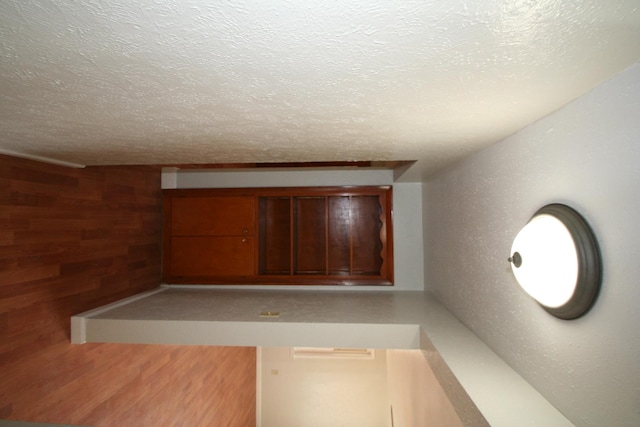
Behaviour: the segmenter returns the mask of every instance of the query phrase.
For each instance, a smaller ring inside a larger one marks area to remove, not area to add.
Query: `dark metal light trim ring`
[[[595,302],[599,293],[602,277],[602,267],[601,256],[597,241],[591,228],[582,216],[572,208],[563,204],[549,204],[538,210],[534,215],[548,214],[560,220],[568,229],[575,243],[578,259],[578,272],[576,288],[573,296],[567,303],[559,307],[547,307],[541,304],[544,309],[554,316],[568,320],[578,318],[587,313]]]

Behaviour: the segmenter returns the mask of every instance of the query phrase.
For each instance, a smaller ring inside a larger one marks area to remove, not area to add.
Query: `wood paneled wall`
[[[255,348],[192,347],[110,344],[70,345],[69,340],[69,323],[71,315],[159,286],[161,274],[161,206],[160,169],[150,167],[95,167],[72,169],[0,155],[0,419],[107,426],[253,426],[255,422]]]

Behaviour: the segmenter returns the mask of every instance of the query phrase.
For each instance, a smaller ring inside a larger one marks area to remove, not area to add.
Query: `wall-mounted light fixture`
[[[581,215],[571,208],[562,204],[551,204],[539,209],[516,237],[512,245],[510,261],[515,276],[522,288],[529,294],[547,311],[557,317],[564,319],[574,319],[583,315],[591,308],[598,294],[601,282],[601,257],[596,239],[590,227]]]

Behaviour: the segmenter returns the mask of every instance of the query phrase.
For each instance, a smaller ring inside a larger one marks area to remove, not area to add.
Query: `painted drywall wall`
[[[408,427],[438,426],[459,427],[463,425],[421,351],[417,350],[375,350],[375,360],[332,360],[292,359],[290,347],[262,347],[260,353],[259,410],[261,427],[295,427],[300,425],[329,426],[387,426],[392,425]],[[391,424],[391,406],[393,410],[393,423]]]
[[[200,171],[177,171],[167,169],[163,174],[163,188],[224,188],[314,186],[336,186],[393,185],[394,264],[394,287],[357,287],[358,290],[423,290],[424,282],[422,227],[422,183],[393,183],[393,170],[321,170],[301,171],[297,170],[233,171],[220,170]],[[290,287],[266,286],[252,286],[252,289],[285,289]],[[304,289],[346,289],[346,287],[321,287],[305,286]]]
[[[322,427],[355,426],[388,427],[390,418],[387,401],[386,368],[386,352],[382,350],[375,350],[375,360],[315,359],[292,359],[290,347],[263,347],[261,351],[261,382],[260,399],[261,427],[290,427],[307,426]]]
[[[459,418],[423,354],[421,350],[387,350],[387,386],[389,402],[393,409],[393,425],[397,426],[412,427],[433,426],[463,427],[462,422]]]
[[[583,426],[640,426],[640,332],[639,287],[640,263],[636,262],[640,211],[640,64],[636,64],[586,95],[516,134],[440,173],[424,184],[425,265],[427,289],[574,423]],[[513,237],[538,208],[550,202],[565,202],[582,213],[591,224],[599,240],[604,266],[602,290],[594,307],[585,317],[571,321],[559,320],[546,313],[519,289],[507,261]]]

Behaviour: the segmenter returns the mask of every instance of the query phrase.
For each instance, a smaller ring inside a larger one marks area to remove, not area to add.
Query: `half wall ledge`
[[[156,289],[71,317],[72,343],[100,342],[189,345],[346,347],[408,349],[421,350],[464,424],[470,426],[570,426],[574,425],[446,309],[427,293],[416,291],[332,291],[223,289],[214,287],[164,285]]]

